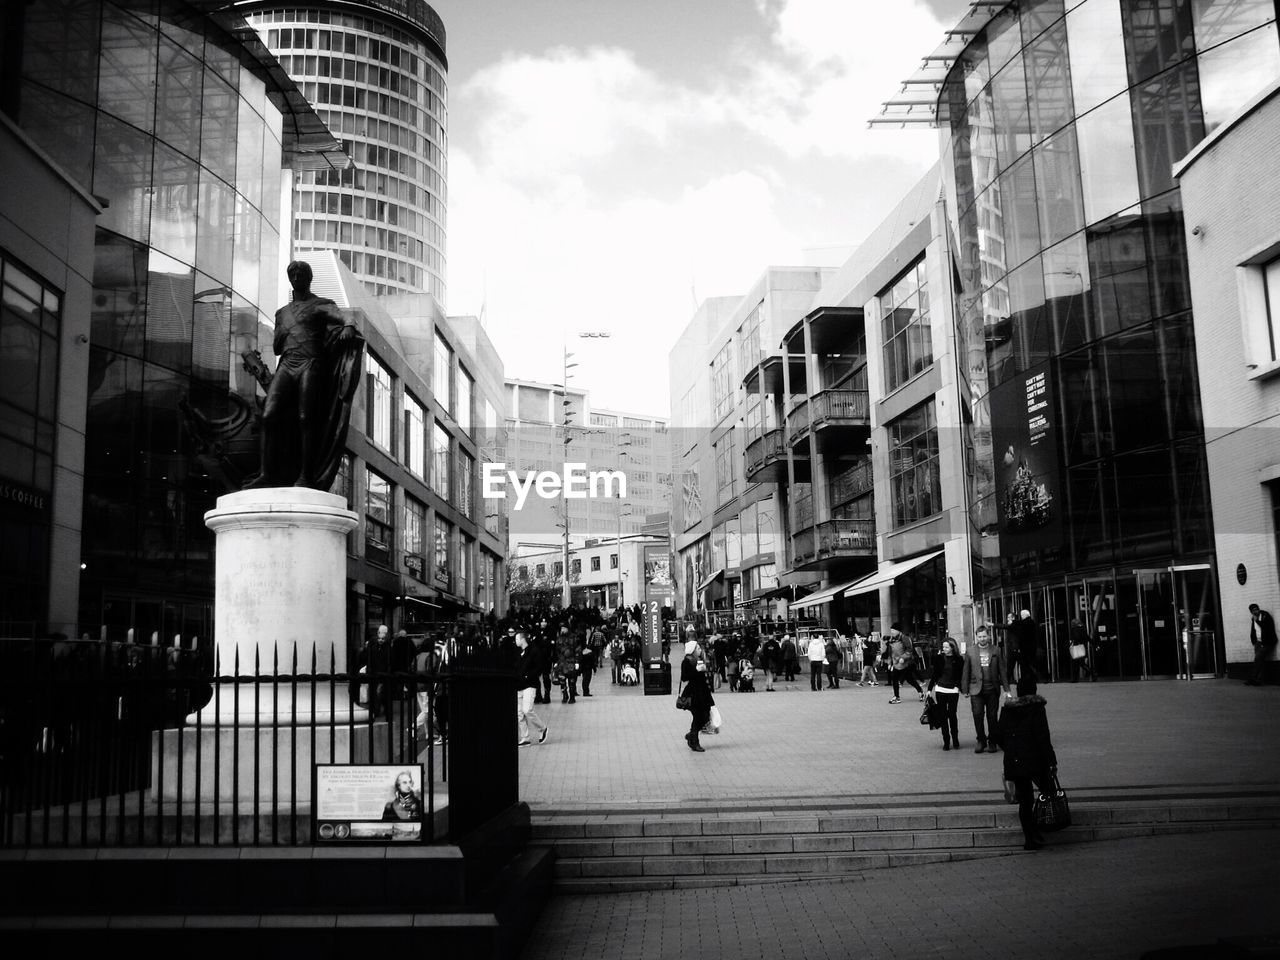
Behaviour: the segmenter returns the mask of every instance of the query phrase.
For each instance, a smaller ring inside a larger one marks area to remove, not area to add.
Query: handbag
[[[691,710],[691,698],[686,694],[681,693],[676,697],[676,709],[688,711]]]
[[[926,700],[924,708],[920,717],[920,723],[927,726],[931,729],[939,729],[943,724],[943,709],[939,703],[935,700],[930,698]]]
[[[1078,660],[1085,659],[1086,655],[1086,649],[1083,643],[1070,644],[1070,655],[1073,660]]]
[[[1052,788],[1047,792],[1038,792],[1033,805],[1033,814],[1036,825],[1042,831],[1055,831],[1071,826],[1071,815],[1066,792],[1061,786],[1055,773],[1052,779]]]

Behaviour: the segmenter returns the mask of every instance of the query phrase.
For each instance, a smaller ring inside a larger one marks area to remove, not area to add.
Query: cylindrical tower
[[[295,254],[305,259],[308,250],[331,249],[375,294],[430,292],[443,307],[445,296],[447,105],[445,30],[439,15],[423,0],[315,0],[303,4],[257,3],[239,8],[355,162],[350,170],[300,171],[294,183],[293,237]]]

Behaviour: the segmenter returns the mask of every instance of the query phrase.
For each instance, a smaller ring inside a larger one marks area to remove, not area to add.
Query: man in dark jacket
[[[989,629],[985,625],[975,628],[975,643],[966,646],[960,687],[962,694],[970,700],[977,741],[974,753],[999,752],[996,740],[998,710],[1001,692],[1008,694],[1008,680],[1007,669],[1000,651],[991,645]],[[993,735],[989,743],[987,735],[988,727]]]
[[[591,697],[590,688],[591,679],[597,665],[596,648],[588,642],[582,649],[579,659],[579,667],[582,679],[582,697]]]
[[[766,691],[773,692],[782,655],[782,649],[775,635],[769,635],[761,646],[761,668],[765,672],[766,686]]]
[[[1273,617],[1269,612],[1261,609],[1257,603],[1249,605],[1251,620],[1250,639],[1254,649],[1254,664],[1249,679],[1245,682],[1251,685],[1260,685],[1265,681],[1266,662],[1274,657],[1277,645],[1277,631]]]
[[[1044,698],[1035,693],[1034,682],[1025,676],[1017,683],[1018,698],[1005,702],[996,735],[1004,747],[1004,778],[1014,784],[1019,808],[1019,820],[1024,833],[1024,850],[1035,850],[1044,845],[1036,825],[1034,815],[1035,790],[1048,794],[1053,788],[1057,765],[1046,714]]]
[[[534,713],[534,706],[542,669],[541,659],[535,649],[529,645],[528,640],[524,633],[516,633],[516,645],[521,655],[519,666],[517,684],[517,704],[519,727],[519,746],[531,745],[529,725],[531,721],[535,727],[541,727],[538,743],[545,743],[550,728]]]

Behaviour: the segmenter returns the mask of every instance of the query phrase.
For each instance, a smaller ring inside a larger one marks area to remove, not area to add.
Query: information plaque
[[[351,843],[414,842],[422,841],[425,816],[423,796],[424,764],[315,764],[313,775],[313,840],[316,844]]]

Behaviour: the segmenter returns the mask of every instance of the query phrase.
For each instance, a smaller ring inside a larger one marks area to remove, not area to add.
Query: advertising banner
[[[426,807],[423,799],[424,769],[423,764],[314,764],[313,842],[317,844],[422,841]]]
[[[991,393],[992,434],[995,464],[997,508],[1002,554],[1013,555],[1059,547],[1062,540],[1062,499],[1060,487],[1058,443],[1052,370],[1047,363],[1030,369],[993,389]]]

